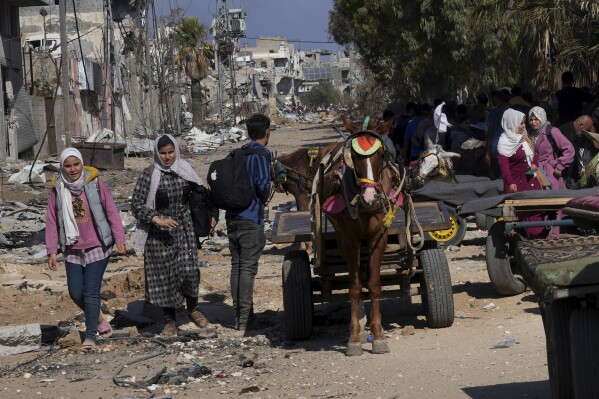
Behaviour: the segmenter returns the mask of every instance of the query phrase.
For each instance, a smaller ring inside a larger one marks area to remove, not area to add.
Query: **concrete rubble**
[[[41,345],[42,335],[41,326],[38,324],[27,324],[25,325],[0,327],[0,356],[12,355],[22,353],[33,351],[39,349]]]

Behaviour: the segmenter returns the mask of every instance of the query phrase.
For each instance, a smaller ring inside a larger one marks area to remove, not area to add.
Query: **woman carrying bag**
[[[205,328],[209,322],[199,310],[198,301],[200,278],[200,271],[198,259],[198,246],[189,205],[190,192],[194,186],[203,186],[202,180],[187,161],[181,159],[178,145],[172,135],[163,135],[155,140],[153,165],[144,170],[138,180],[132,196],[132,212],[139,222],[134,238],[135,249],[144,252],[144,262],[146,289],[146,301],[163,309],[165,327],[162,332],[163,337],[177,335],[176,311],[185,301],[190,320],[199,328]],[[216,220],[212,218],[212,225],[216,225]]]

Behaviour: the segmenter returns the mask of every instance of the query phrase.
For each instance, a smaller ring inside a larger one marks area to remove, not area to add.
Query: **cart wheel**
[[[434,240],[442,243],[446,246],[455,246],[460,245],[463,240],[467,230],[467,225],[466,220],[458,215],[455,209],[447,208],[448,210],[451,223],[451,227],[447,229],[443,230],[430,231],[425,234]]]
[[[489,230],[486,242],[486,261],[487,269],[490,281],[495,291],[502,295],[515,295],[524,292],[526,287],[522,280],[514,276],[508,256],[509,254],[509,244],[508,239],[505,235],[505,222],[500,221],[493,224]]]
[[[494,217],[478,212],[476,212],[475,215],[476,221],[476,225],[479,230],[488,230],[493,224],[495,220]]]
[[[420,253],[419,257],[422,270],[420,277],[420,283],[422,298],[423,309],[426,317],[429,328],[442,328],[452,326],[454,319],[454,307],[452,285],[448,263],[444,251],[440,249],[425,249]]]
[[[570,321],[570,344],[573,386],[576,399],[584,399],[599,398],[599,364],[597,361],[599,354],[599,342],[597,339],[597,331],[599,331],[599,310],[592,308],[582,308],[573,311]]]
[[[574,398],[572,386],[570,344],[570,320],[572,313],[577,307],[576,299],[568,298],[553,301],[542,313],[546,336],[547,359],[550,383],[553,399],[569,399]]]
[[[313,307],[311,285],[311,278],[308,254],[306,251],[294,250],[286,253],[282,268],[284,314],[286,335],[289,340],[297,340],[306,339],[311,335],[312,329]]]

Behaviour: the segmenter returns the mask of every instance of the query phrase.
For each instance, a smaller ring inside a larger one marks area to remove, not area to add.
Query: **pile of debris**
[[[184,137],[187,147],[189,152],[200,154],[216,151],[216,149],[225,143],[235,143],[249,139],[248,138],[247,131],[239,126],[228,128],[216,128],[211,131],[207,131],[201,130],[195,127],[190,130]]]

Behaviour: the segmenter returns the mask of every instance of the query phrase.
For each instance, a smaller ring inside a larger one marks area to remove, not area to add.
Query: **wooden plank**
[[[571,197],[567,198],[553,198],[531,199],[506,200],[501,204],[498,205],[498,207],[504,207],[511,206],[516,207],[523,206],[527,206],[564,205],[573,198]]]

